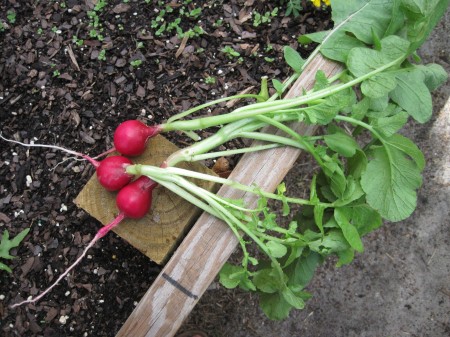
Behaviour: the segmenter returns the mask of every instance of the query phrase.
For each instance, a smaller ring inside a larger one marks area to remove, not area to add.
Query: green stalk
[[[281,110],[297,107],[318,99],[324,98],[331,95],[360,83],[369,78],[403,61],[405,57],[402,56],[366,74],[350,81],[325,88],[307,95],[296,98],[289,99],[285,99],[278,101],[269,101],[260,103],[256,103],[243,107],[237,109],[230,113],[222,115],[205,117],[186,121],[179,121],[161,125],[164,132],[176,130],[193,130],[204,129],[209,127],[227,124],[240,120],[260,115],[271,113],[277,114]]]
[[[197,161],[214,158],[234,155],[239,154],[254,152],[270,149],[282,146],[281,144],[267,144],[263,145],[246,148],[240,148],[240,149],[220,151],[202,154],[194,155],[192,155],[188,161],[193,162],[193,161]]]
[[[299,141],[302,146],[312,155],[320,166],[323,166],[324,164],[322,160],[315,150],[313,146],[308,142],[304,140],[303,136],[302,136],[295,131],[290,128],[286,125],[282,123],[276,121],[265,116],[262,115],[257,117],[259,119],[266,122],[267,124],[272,125],[291,136],[295,139]]]
[[[332,207],[332,204],[328,203],[319,203],[304,199],[281,196],[277,194],[266,192],[257,188],[248,186],[232,180],[198,172],[175,167],[170,167],[162,168],[148,165],[134,164],[136,165],[131,165],[126,168],[127,173],[135,175],[145,175],[153,179],[167,179],[167,176],[181,176],[218,183],[224,185],[247,192],[280,201],[285,201],[289,203],[303,205],[319,205],[327,207]]]
[[[227,101],[235,99],[254,98],[258,100],[262,99],[263,98],[259,95],[253,94],[242,94],[238,95],[235,95],[221,98],[202,104],[175,115],[171,117],[167,120],[167,124],[171,123],[177,120],[185,117],[198,111],[211,106],[214,105]]]

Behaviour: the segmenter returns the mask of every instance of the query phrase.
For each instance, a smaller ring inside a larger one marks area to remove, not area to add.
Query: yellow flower
[[[330,4],[330,0],[310,0],[313,2],[314,6],[319,7],[321,6],[321,2],[322,2],[326,5],[329,6]]]

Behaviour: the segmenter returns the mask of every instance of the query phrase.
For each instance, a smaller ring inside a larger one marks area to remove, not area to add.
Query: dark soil
[[[284,17],[284,8],[275,1],[211,1],[188,4],[189,11],[201,7],[202,13],[197,19],[180,14],[182,1],[171,1],[172,12],[165,15],[166,23],[181,17],[180,27],[184,30],[200,25],[205,33],[188,39],[185,46],[173,30],[158,37],[150,22],[158,16],[158,1],[108,1],[105,7],[97,10],[98,25],[93,15],[102,0],[32,1],[9,0],[0,2],[0,107],[1,132],[5,137],[28,143],[53,144],[95,156],[111,147],[113,128],[126,119],[139,119],[147,123],[157,123],[180,111],[218,97],[231,95],[258,84],[262,75],[284,80],[290,71],[282,61],[282,47],[289,44],[306,57],[311,50],[298,46],[296,39],[302,33],[323,30],[330,25],[328,9],[314,9],[306,0],[304,10],[299,17]],[[12,310],[9,305],[37,294],[52,283],[76,258],[99,228],[100,223],[74,205],[73,200],[93,173],[92,167],[85,162],[68,160],[64,153],[35,148],[29,149],[0,140],[0,231],[8,230],[13,237],[26,228],[31,228],[30,233],[19,247],[10,252],[18,258],[5,261],[13,270],[12,275],[0,270],[0,335],[5,336],[114,336],[159,272],[161,268],[114,234],[110,234],[89,251],[89,255],[67,279],[36,305],[25,306]],[[254,11],[264,14],[277,6],[281,7],[278,15],[256,27],[250,13]],[[189,141],[176,133],[166,136],[179,146],[183,146]],[[229,56],[221,50],[228,45],[241,54],[241,59]],[[208,77],[216,79],[215,84],[205,81]],[[207,113],[218,114],[220,107]],[[92,30],[104,36],[101,41]],[[236,305],[233,297],[227,305]]]

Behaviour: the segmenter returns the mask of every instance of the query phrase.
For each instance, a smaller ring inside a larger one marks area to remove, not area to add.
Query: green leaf
[[[446,82],[448,75],[444,68],[438,64],[428,64],[426,65],[420,65],[416,66],[416,69],[422,72],[425,76],[424,83],[427,87],[430,92],[434,91],[436,89]]]
[[[344,23],[341,29],[347,32],[351,32],[359,40],[367,44],[373,44],[373,35],[372,30],[378,36],[382,37],[385,36],[385,32],[392,19],[391,17],[393,9],[393,5],[392,0],[347,0],[345,1],[333,1],[332,8],[332,18],[335,24],[338,25],[347,20],[351,15],[351,19]]]
[[[286,273],[288,276],[288,284],[293,285],[297,285],[303,288],[307,286],[313,277],[316,269],[320,262],[320,255],[314,252],[310,252],[307,256],[303,256],[298,259],[286,269]]]
[[[375,209],[386,219],[392,221],[399,221],[408,217],[414,210],[416,206],[416,191],[422,183],[421,170],[424,164],[423,156],[420,151],[402,136],[396,135],[382,141],[384,146],[372,146],[370,154],[373,159],[369,161],[367,168],[361,178],[361,185],[366,194],[366,199],[369,205]]]
[[[282,215],[284,216],[288,216],[286,215],[290,214],[290,207],[284,194],[285,194],[286,190],[286,187],[283,181],[277,188],[277,195],[281,197],[282,205]]]
[[[322,102],[307,107],[303,109],[306,116],[306,122],[313,124],[326,125],[330,123],[339,112],[351,106],[355,103],[356,99],[355,93],[351,88],[341,91],[333,95],[324,98]]]
[[[0,263],[0,270],[4,270],[8,272],[8,273],[12,273],[12,270],[6,265],[1,262]]]
[[[409,139],[399,134],[396,134],[384,141],[388,142],[391,147],[396,148],[401,151],[412,159],[415,163],[420,172],[424,169],[426,162],[423,154],[416,144]]]
[[[345,175],[340,165],[335,161],[326,161],[322,167],[324,173],[328,178],[330,182],[329,186],[331,190],[336,197],[341,198],[346,188],[347,183]]]
[[[305,303],[303,299],[292,291],[289,287],[287,287],[282,290],[282,295],[285,300],[292,306],[297,309],[303,309],[305,305]]]
[[[259,293],[259,303],[262,310],[267,317],[273,320],[280,320],[284,319],[288,316],[290,311],[292,307],[284,298],[279,292],[271,294],[265,293]]]
[[[397,84],[396,78],[393,74],[385,73],[381,73],[383,74],[378,74],[374,76],[365,81],[361,85],[361,90],[364,95],[371,98],[380,98],[385,96],[395,88]]]
[[[348,174],[352,176],[356,179],[359,179],[364,171],[366,170],[368,160],[364,152],[358,149],[353,157],[347,159],[347,170]]]
[[[316,73],[315,78],[314,91],[318,91],[325,88],[329,85],[328,79],[326,75],[322,70],[318,70]]]
[[[359,252],[363,252],[363,245],[359,234],[355,226],[352,225],[346,217],[344,212],[342,212],[340,208],[336,208],[334,212],[334,217],[337,223],[341,229],[345,238],[352,248]]]
[[[282,82],[276,79],[272,79],[272,84],[278,95],[281,96],[283,92],[283,86]]]
[[[344,236],[341,230],[329,230],[324,237],[310,242],[308,244],[311,250],[316,252],[322,255],[329,255],[333,253],[337,253],[337,252],[346,250],[351,247],[348,242]]]
[[[12,259],[15,257],[11,255],[10,255],[9,251],[13,248],[17,247],[29,232],[31,230],[28,228],[18,233],[14,238],[10,240],[9,237],[9,233],[6,229],[3,233],[0,244],[0,257],[6,259]]]
[[[330,31],[322,31],[318,32],[315,32],[307,34],[302,35],[297,38],[299,39],[297,39],[300,44],[308,44],[312,42],[321,43],[326,36],[329,32]]]
[[[336,152],[345,157],[352,157],[355,153],[360,148],[358,144],[353,137],[350,136],[343,131],[339,131],[332,134],[325,135],[324,140],[330,149]]]
[[[323,236],[324,233],[323,222],[323,220],[324,212],[326,208],[325,206],[319,205],[315,205],[314,208],[314,217],[315,223],[319,229]]]
[[[425,76],[422,72],[418,71],[399,72],[396,76],[397,82],[397,86],[390,94],[391,99],[406,111],[411,116],[420,123],[424,123],[429,120],[432,114],[432,100],[430,92],[424,82]]]
[[[352,74],[356,77],[360,77],[366,75],[366,74],[375,70],[406,55],[409,46],[409,42],[397,36],[392,35],[381,40],[381,51],[374,50],[369,48],[354,48],[350,51],[347,62],[347,67]]]
[[[449,6],[450,0],[401,0],[403,10],[407,17],[406,24],[406,29],[409,41],[411,41],[410,51],[415,51],[424,43],[430,33],[444,14]]]
[[[236,286],[241,286],[241,288],[248,290],[255,290],[255,286],[253,284],[249,279],[249,275],[248,270],[241,266],[237,266],[227,263],[222,267],[222,268],[219,274],[219,280],[222,285],[226,288],[231,289],[238,287]]]
[[[240,281],[238,278],[232,277],[230,276],[234,275],[242,270],[242,267],[237,266],[227,263],[226,262],[222,268],[219,275],[220,283],[226,288],[231,289],[235,288],[239,285]]]
[[[364,43],[359,40],[353,36],[349,35],[343,30],[338,30],[332,35],[332,39],[323,44],[320,48],[320,52],[327,58],[340,62],[345,63],[347,60],[350,50],[356,47],[365,47]]]
[[[369,109],[373,111],[383,111],[387,108],[389,103],[389,98],[387,94],[386,96],[374,99],[370,98],[368,98],[369,105]]]
[[[266,244],[266,246],[271,256],[275,257],[276,258],[280,258],[287,254],[287,247],[282,244],[278,242],[274,241],[268,241]]]
[[[300,55],[296,50],[289,46],[285,46],[284,49],[284,57],[287,64],[297,73],[301,73],[302,69],[303,66],[305,62]]]
[[[337,253],[338,257],[339,257],[338,261],[336,265],[338,267],[348,264],[352,262],[354,258],[354,249],[350,249],[352,248],[346,250],[338,252]]]
[[[377,132],[388,138],[394,134],[398,131],[405,125],[408,120],[408,114],[404,110],[392,116],[371,119],[371,125],[375,128]]]
[[[267,268],[256,271],[253,276],[253,282],[257,289],[263,292],[268,293],[273,293],[277,292],[280,288],[280,283],[276,274],[276,270],[270,268]]]
[[[358,232],[361,236],[365,235],[378,228],[382,225],[382,219],[378,212],[370,207],[369,205],[363,204],[365,205],[360,205],[343,208],[344,211],[349,210],[350,214],[347,215],[351,218],[352,224],[357,228]]]

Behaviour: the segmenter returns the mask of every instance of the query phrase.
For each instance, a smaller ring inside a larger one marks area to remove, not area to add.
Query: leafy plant
[[[142,60],[138,59],[136,60],[130,61],[130,65],[135,68],[139,67],[142,64]]]
[[[258,12],[254,12],[253,25],[255,27],[257,27],[261,25],[262,24],[269,23],[271,20],[271,18],[276,17],[278,13],[278,7],[275,7],[272,11],[268,11],[263,14],[262,14]]]
[[[99,52],[98,58],[97,56],[98,60],[102,61],[106,61],[106,51],[107,50],[103,49]]]
[[[286,0],[281,0],[280,3],[282,4],[286,3],[286,7],[285,16],[294,15],[294,17],[298,17],[299,16],[302,9],[303,9],[301,0],[290,0],[284,1]]]
[[[11,259],[15,258],[14,256],[10,255],[10,250],[18,246],[29,232],[31,230],[28,228],[18,233],[14,238],[10,240],[9,237],[9,233],[6,229],[3,233],[0,244],[0,258],[7,259]],[[4,270],[10,273],[13,271],[8,267],[8,266],[1,262],[0,263],[0,270]]]
[[[231,59],[235,58],[240,57],[240,53],[237,51],[232,47],[228,45],[224,47],[220,50],[230,59]]]
[[[211,76],[209,76],[205,78],[205,82],[206,84],[210,84],[211,85],[216,83],[216,78]]]
[[[8,10],[7,13],[7,18],[9,23],[14,24],[16,21],[16,12],[13,10]]]

